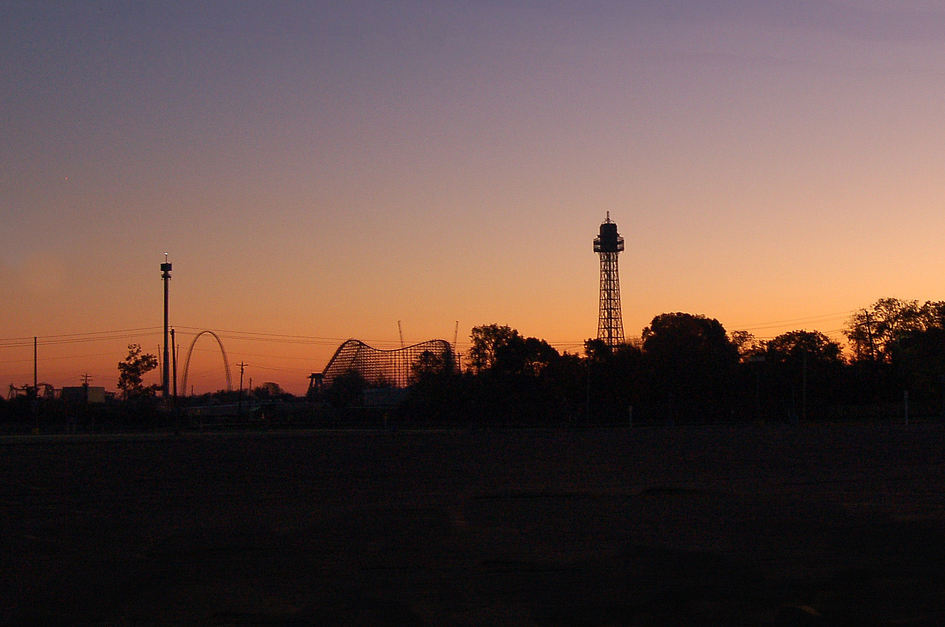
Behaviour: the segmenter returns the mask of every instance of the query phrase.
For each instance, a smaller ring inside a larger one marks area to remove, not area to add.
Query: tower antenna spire
[[[612,347],[625,343],[621,311],[618,266],[618,254],[624,250],[624,238],[618,234],[616,223],[612,222],[607,210],[605,222],[600,225],[599,236],[594,239],[594,252],[600,255],[600,288],[598,334],[598,339]]]
[[[161,269],[164,288],[164,335],[163,352],[162,375],[162,397],[166,403],[169,398],[169,348],[168,343],[169,339],[168,308],[168,284],[171,277],[172,265],[168,260],[168,253],[164,252],[165,258],[165,262],[161,264]]]

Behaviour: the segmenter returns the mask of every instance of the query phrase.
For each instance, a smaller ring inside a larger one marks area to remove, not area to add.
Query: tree
[[[445,374],[451,373],[453,364],[452,355],[449,351],[445,350],[439,353],[429,350],[424,350],[411,365],[412,381],[415,383],[437,378]]]
[[[901,335],[911,332],[925,330],[930,322],[941,316],[941,303],[927,303],[920,307],[916,300],[905,300],[894,298],[881,298],[868,309],[862,309],[852,315],[844,332],[850,343],[854,353],[854,360],[889,363],[893,349],[893,345]]]
[[[841,346],[819,331],[796,330],[784,333],[765,343],[765,356],[769,363],[799,363],[806,358],[809,366],[813,364],[824,364],[832,367],[836,367],[842,364]]]
[[[399,408],[400,416],[405,420],[429,424],[433,423],[440,424],[456,421],[463,412],[463,400],[466,395],[463,376],[455,369],[452,351],[448,349],[440,351],[424,350],[411,365],[411,382],[405,399]]]
[[[522,339],[518,332],[506,325],[491,324],[474,327],[471,332],[471,346],[469,356],[471,366],[478,374],[490,369],[495,365],[497,354],[515,338]]]
[[[653,319],[650,325],[643,330],[643,351],[658,363],[680,373],[693,367],[717,369],[728,369],[738,358],[737,348],[728,338],[724,328],[716,319],[710,319],[704,316],[678,312],[660,314]]]
[[[370,386],[360,372],[354,369],[351,369],[336,377],[328,388],[325,393],[325,397],[329,404],[337,408],[353,407],[363,404],[363,391]]]
[[[581,399],[588,414],[587,419],[596,422],[620,422],[625,424],[630,406],[640,404],[640,393],[643,387],[640,381],[642,366],[642,354],[639,348],[629,344],[618,345],[612,347],[601,339],[587,339],[584,344],[585,356],[581,376],[584,380],[576,379],[575,384],[583,384],[585,397]]]
[[[277,399],[287,394],[278,383],[272,382],[264,382],[262,385],[258,386],[252,390],[252,395],[258,399]]]
[[[128,354],[123,361],[118,363],[119,377],[117,385],[122,392],[123,398],[127,400],[140,397],[153,395],[159,385],[144,386],[142,382],[144,375],[157,367],[158,361],[155,355],[148,353],[143,353],[140,344],[128,344]]]
[[[751,332],[740,330],[729,333],[731,343],[735,346],[741,362],[745,362],[754,360],[763,355],[764,351],[763,342],[759,341]]]
[[[513,329],[513,334],[506,343],[496,348],[493,369],[503,375],[511,375],[537,377],[555,360],[561,355],[545,341],[533,337],[523,338]]]
[[[903,333],[898,337],[890,352],[891,366],[894,374],[897,393],[900,389],[909,390],[916,401],[925,402],[928,410],[928,404],[937,401],[938,411],[945,414],[945,353],[945,328],[937,323],[922,330],[916,330]]]
[[[700,315],[676,312],[660,314],[643,331],[643,353],[648,372],[651,378],[649,388],[668,403],[671,414],[684,410],[696,413],[700,417],[706,414],[720,411],[722,402],[730,392],[733,371],[738,359],[737,347],[728,340],[724,327],[716,320]]]
[[[945,329],[945,301],[927,301],[921,306],[919,315],[926,330],[936,328],[941,329]]]
[[[915,300],[884,298],[878,300],[869,308],[858,311],[850,318],[844,331],[854,353],[850,369],[851,392],[855,389],[854,397],[889,401],[899,396],[904,389],[926,390],[925,397],[941,396],[941,388],[945,383],[939,374],[943,368],[936,362],[941,351],[937,343],[945,332],[945,301],[927,301],[921,305]]]
[[[585,355],[588,360],[593,363],[605,363],[612,359],[613,353],[613,348],[603,340],[599,339],[586,339],[584,345]]]
[[[582,411],[586,404],[587,388],[587,370],[584,362],[579,355],[565,352],[546,365],[541,372],[541,376],[546,396],[545,404],[550,406],[549,416],[556,416],[563,421],[572,421],[576,413]]]
[[[808,405],[823,406],[835,398],[843,367],[843,360],[840,345],[818,331],[794,330],[780,335],[765,343],[765,363],[770,374],[774,394],[784,402],[789,401],[792,412],[806,414]]]

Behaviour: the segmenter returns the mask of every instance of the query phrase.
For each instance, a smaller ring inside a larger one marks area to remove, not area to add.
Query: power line
[[[87,353],[76,355],[62,355],[44,356],[42,361],[70,360],[71,359],[85,359],[93,357],[103,357],[114,356],[115,352],[109,352],[107,353]],[[23,358],[21,359],[4,359],[3,363],[33,363],[33,358]]]
[[[311,372],[311,368],[289,368],[271,367],[256,365],[253,366],[254,369],[271,371],[288,372]]]
[[[732,328],[740,330],[762,329],[773,328],[800,323],[831,320],[835,318],[852,316],[854,312],[852,311],[841,312],[798,318],[744,325],[732,325]]]
[[[117,329],[100,331],[83,332],[37,336],[42,339],[70,338],[84,336],[100,335],[122,333],[160,330],[162,327],[140,327],[138,328]],[[0,342],[15,341],[28,341],[32,342],[33,336],[27,337],[0,338]]]
[[[36,336],[39,346],[64,345],[82,343],[112,341],[128,339],[128,334],[159,335],[163,327],[151,326]],[[349,338],[222,329],[215,333],[228,340],[308,345],[334,345],[342,343]],[[844,311],[796,318],[741,325],[732,325],[732,328],[746,331],[770,329],[799,323],[831,320],[843,316],[852,316],[854,311]],[[34,337],[20,337],[0,338],[0,348],[23,348],[33,345]],[[576,340],[549,341],[550,345],[564,349],[582,349],[586,339]],[[363,339],[364,342],[375,347],[389,346],[395,349],[399,346],[397,340]],[[197,333],[206,329],[199,327],[176,325],[176,329],[189,331]],[[459,342],[456,347],[466,350],[472,345],[468,342]],[[70,358],[102,356],[102,353],[78,355]],[[826,331],[825,334],[842,334],[843,328]],[[8,360],[16,362],[29,360]]]
[[[59,345],[128,339],[128,334],[133,333],[148,335],[153,335],[159,333],[159,327],[151,327],[135,329],[125,329],[106,331],[42,336],[36,336],[37,343],[42,346]],[[33,345],[33,337],[29,338],[0,338],[0,348],[15,348]]]
[[[231,336],[241,336],[237,339],[255,339],[284,340],[316,342],[342,342],[350,338],[345,338],[284,334],[250,331],[244,331],[228,329],[213,329],[216,334],[222,337]],[[179,330],[183,329],[198,333],[206,329],[206,327],[197,327],[177,325],[175,328]]]

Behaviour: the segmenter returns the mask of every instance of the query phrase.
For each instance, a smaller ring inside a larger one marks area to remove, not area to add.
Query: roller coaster
[[[33,387],[27,384],[17,387],[10,383],[8,395],[8,400],[12,400],[21,396],[29,398],[32,393],[35,398],[44,399],[53,399],[56,395],[56,389],[50,384],[42,382]]]
[[[339,346],[320,375],[313,374],[310,378],[312,385],[317,377],[321,385],[330,386],[339,376],[354,372],[358,374],[370,385],[377,386],[408,387],[413,381],[417,366],[450,369],[455,370],[458,366],[451,343],[441,339],[434,339],[393,350],[376,349],[357,339],[348,339]],[[220,337],[211,330],[203,330],[194,337],[187,351],[183,374],[183,391],[186,396],[190,364],[195,345],[202,336],[209,335],[218,345],[222,359],[228,392],[232,387],[229,360]]]
[[[322,384],[330,386],[337,377],[355,371],[371,385],[387,385],[397,387],[406,387],[411,384],[416,366],[426,360],[430,363],[450,368],[456,367],[452,346],[446,340],[434,339],[397,349],[389,350],[376,349],[357,339],[349,339],[341,344],[328,363],[322,373]]]

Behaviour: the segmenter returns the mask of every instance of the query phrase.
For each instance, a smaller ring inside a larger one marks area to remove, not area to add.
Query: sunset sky
[[[634,337],[660,312],[682,311],[715,317],[729,330],[748,330],[763,338],[803,327],[837,337],[851,312],[886,297],[945,300],[945,7],[935,0],[706,0],[603,2],[41,2],[9,0],[0,4],[0,251],[0,385],[32,383],[33,336],[39,337],[39,381],[77,386],[83,373],[112,391],[129,341],[157,354],[163,321],[160,267],[166,250],[173,265],[170,317],[184,352],[198,330],[214,330],[222,337],[232,365],[243,360],[254,385],[273,380],[294,393],[304,393],[309,372],[320,371],[342,340],[354,336],[382,349],[399,346],[398,319],[407,343],[453,336],[457,320],[462,351],[473,325],[497,322],[575,353],[597,330],[599,262],[591,243],[608,210],[627,243],[619,261],[625,332]],[[189,383],[202,393],[223,387],[219,350],[203,337],[195,348]]]

